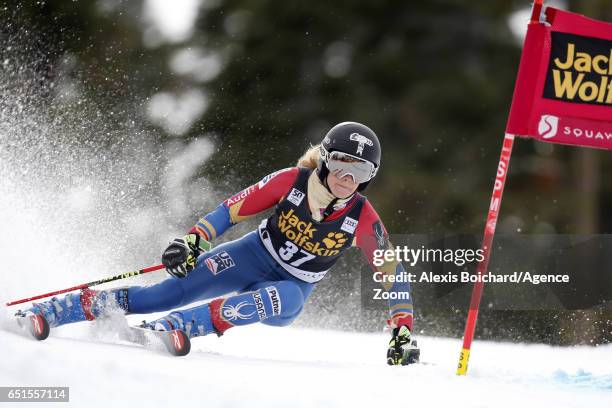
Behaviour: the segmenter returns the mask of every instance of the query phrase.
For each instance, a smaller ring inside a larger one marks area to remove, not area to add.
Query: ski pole
[[[98,285],[139,275],[159,270],[164,268],[163,264],[160,264],[146,268],[117,275],[86,283],[68,288],[35,296],[6,303],[6,306],[10,306],[27,302],[47,297],[65,293]]]

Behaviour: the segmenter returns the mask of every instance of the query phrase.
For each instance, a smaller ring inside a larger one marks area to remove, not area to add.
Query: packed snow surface
[[[423,337],[419,339],[424,364],[402,367],[388,367],[385,362],[387,334],[356,333],[294,328],[277,328],[258,325],[231,329],[222,337],[211,336],[193,339],[191,353],[185,357],[172,357],[161,351],[153,351],[119,340],[118,332],[107,326],[121,326],[122,317],[106,323],[81,323],[56,329],[46,341],[38,342],[12,331],[5,315],[0,336],[0,345],[3,355],[0,386],[70,386],[70,406],[81,407],[137,406],[154,407],[185,406],[186,402],[202,407],[287,407],[388,406],[487,407],[548,406],[563,407],[612,407],[612,346],[567,348],[536,345],[484,342],[474,342],[468,377],[455,376],[455,367],[461,344],[457,339]],[[131,324],[138,321],[137,316],[129,316]]]

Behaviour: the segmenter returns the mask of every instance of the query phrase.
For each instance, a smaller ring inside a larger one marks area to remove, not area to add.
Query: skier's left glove
[[[177,238],[173,240],[162,254],[162,263],[165,267],[167,272],[171,275],[178,278],[184,278],[188,273],[194,269],[198,257],[201,253],[209,251],[211,247],[210,243],[195,233],[191,233],[181,238]]]
[[[416,363],[419,361],[420,351],[417,347],[417,343],[416,340],[411,340],[411,333],[408,327],[404,325],[393,329],[392,335],[387,352],[387,365],[406,365]]]

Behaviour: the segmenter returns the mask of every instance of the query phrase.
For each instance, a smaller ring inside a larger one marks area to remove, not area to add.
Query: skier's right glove
[[[167,272],[171,275],[178,278],[184,278],[188,273],[194,269],[198,256],[202,253],[210,250],[211,244],[197,234],[192,233],[180,238],[174,239],[165,250],[162,255],[162,263],[165,267]]]
[[[387,354],[387,365],[406,365],[416,363],[419,361],[420,355],[420,350],[418,349],[416,340],[411,340],[411,334],[409,328],[404,325],[393,329],[392,338],[389,343]]]

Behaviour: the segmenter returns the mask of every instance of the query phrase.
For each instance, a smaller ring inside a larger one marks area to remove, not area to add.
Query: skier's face
[[[351,196],[356,190],[359,184],[354,181],[352,176],[346,174],[344,177],[338,178],[334,173],[330,172],[327,178],[327,182],[332,194],[338,198],[343,199]]]

